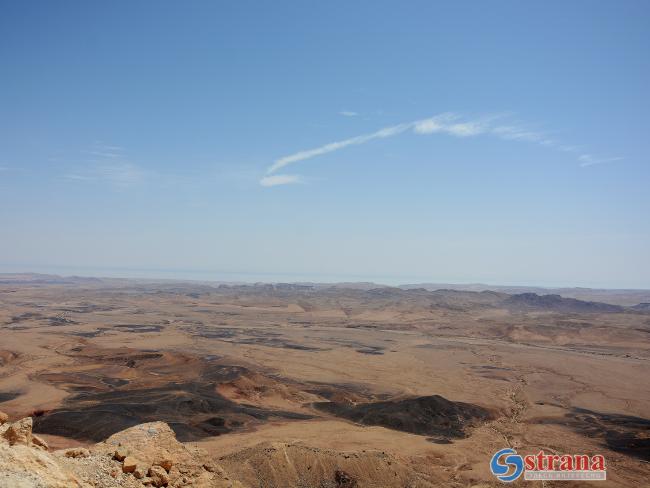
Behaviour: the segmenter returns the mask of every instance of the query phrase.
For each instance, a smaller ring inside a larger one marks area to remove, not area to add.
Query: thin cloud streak
[[[104,181],[118,188],[127,188],[143,181],[147,173],[137,166],[127,162],[121,162],[114,164],[102,164],[84,171],[65,174],[64,178],[77,181]]]
[[[106,183],[118,189],[124,189],[139,184],[152,175],[152,173],[144,170],[137,165],[130,162],[124,155],[124,148],[118,146],[105,144],[97,140],[90,149],[80,151],[82,154],[94,156],[95,157],[86,162],[83,168],[79,168],[63,175],[64,179],[80,182],[99,182]]]
[[[123,154],[124,148],[120,146],[105,144],[100,142],[96,142],[91,149],[82,151],[83,153],[101,158],[107,158],[111,159],[118,158],[122,158]]]
[[[580,166],[583,167],[587,167],[595,165],[613,162],[619,161],[623,159],[622,157],[618,157],[598,159],[593,156],[589,154],[581,154],[578,159],[581,161]]]
[[[260,184],[265,187],[270,187],[289,184],[296,184],[304,182],[299,175],[279,174],[277,175],[265,176],[260,180]]]
[[[505,118],[505,114],[494,114],[471,120],[464,119],[461,115],[451,112],[447,112],[425,119],[400,124],[383,128],[375,132],[329,143],[319,147],[302,151],[277,159],[267,170],[267,175],[271,175],[280,169],[292,164],[340,150],[350,146],[361,145],[377,139],[392,137],[410,131],[416,134],[425,135],[439,133],[459,137],[473,137],[481,135],[489,135],[508,141],[519,141],[532,143],[551,148],[563,152],[578,154],[582,150],[577,146],[565,145],[548,137],[543,133],[513,124],[500,124],[495,121]],[[578,159],[583,167],[601,163],[617,161],[623,159],[619,157],[614,158],[602,159],[586,154],[581,154]],[[262,182],[267,180],[263,178],[260,182],[263,186],[271,186]]]
[[[411,128],[414,123],[407,123],[381,129],[373,133],[354,137],[348,139],[327,144],[317,148],[303,151],[278,159],[272,166],[268,168],[267,174],[271,174],[288,165],[339,150],[349,146],[364,144],[372,140],[377,139],[390,137],[401,133]]]

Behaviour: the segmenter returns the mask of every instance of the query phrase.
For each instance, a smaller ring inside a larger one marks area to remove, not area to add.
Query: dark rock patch
[[[365,347],[358,349],[356,349],[356,352],[369,355],[383,355],[384,353],[384,348],[380,347],[368,346],[369,347]]]
[[[127,332],[134,333],[155,333],[159,332],[163,329],[163,325],[153,325],[131,324],[119,324],[112,327],[116,328],[123,329]]]
[[[172,383],[163,387],[132,389],[122,389],[103,392],[90,392],[78,393],[68,398],[63,407],[51,411],[35,419],[34,431],[38,433],[58,435],[80,440],[87,440],[98,442],[117,432],[138,424],[155,421],[163,421],[170,424],[181,441],[189,441],[230,431],[226,421],[232,417],[246,425],[258,421],[265,421],[273,418],[280,419],[306,419],[310,416],[287,412],[262,409],[257,407],[237,404],[216,393],[213,384],[200,382]],[[215,415],[224,420],[222,425],[218,425],[220,421],[215,420]]]
[[[67,335],[70,335],[79,337],[90,338],[94,338],[103,335],[106,330],[110,330],[107,328],[99,328],[92,331],[84,331],[66,332]]]
[[[7,402],[12,400],[18,397],[23,393],[19,391],[12,391],[4,392],[0,391],[0,403]]]
[[[464,438],[468,429],[494,417],[488,409],[468,403],[450,401],[438,395],[424,397],[359,404],[349,404],[329,402],[318,403],[314,406],[320,410],[365,425],[374,425],[411,433],[439,438]]]
[[[625,311],[624,307],[599,302],[585,301],[572,298],[565,298],[557,294],[541,295],[534,293],[524,293],[512,295],[503,301],[502,305],[514,311],[549,311],[567,313],[615,313]]]
[[[24,312],[26,313],[19,314],[11,317],[7,325],[14,324],[30,320],[42,319],[43,318],[42,314],[38,313],[30,312]]]
[[[600,439],[609,449],[646,461],[650,461],[650,419],[643,418],[627,415],[602,413],[580,408],[573,408],[562,418],[537,419],[537,423],[564,425],[587,437]]]
[[[445,438],[438,438],[430,437],[426,439],[430,443],[442,445],[452,444],[452,440]]]
[[[341,470],[337,470],[334,475],[334,479],[337,488],[356,488],[358,485],[357,480],[347,473]]]

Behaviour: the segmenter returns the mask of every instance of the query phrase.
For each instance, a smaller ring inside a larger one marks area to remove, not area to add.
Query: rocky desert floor
[[[607,462],[607,480],[597,486],[650,486],[650,308],[523,293],[300,285],[215,285],[203,283],[71,278],[30,275],[0,275],[0,408],[12,421],[32,417],[34,434],[45,441],[50,452],[82,447],[97,453],[111,436],[147,423],[165,422],[188,452],[201,452],[232,485],[195,482],[195,486],[294,487],[368,487],[499,486],[488,465],[496,450],[511,446],[521,454],[537,452],[603,454]],[[514,485],[551,486],[591,486],[595,482],[518,482]],[[193,483],[178,477],[176,486]]]

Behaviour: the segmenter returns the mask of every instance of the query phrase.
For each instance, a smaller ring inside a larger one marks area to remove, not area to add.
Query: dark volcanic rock
[[[650,419],[642,418],[628,415],[603,413],[581,408],[574,407],[562,418],[546,418],[536,420],[541,424],[555,424],[567,426],[586,437],[600,439],[609,449],[649,462],[650,458]]]
[[[357,481],[344,471],[340,470],[335,471],[334,479],[336,483],[337,488],[354,488],[358,486]]]
[[[524,293],[520,294],[512,295],[503,301],[502,305],[512,310],[519,311],[548,311],[568,313],[615,313],[624,311],[624,307],[604,303],[578,300],[571,298],[565,298],[559,295],[539,295],[535,293]]]
[[[0,403],[7,402],[12,400],[18,397],[22,394],[20,391],[10,391],[6,392],[0,391]]]
[[[306,419],[310,416],[295,413],[264,409],[252,406],[237,404],[216,393],[213,383],[203,382],[173,383],[166,386],[153,388],[114,390],[96,393],[79,393],[68,398],[62,408],[53,410],[35,419],[34,432],[63,436],[81,440],[99,441],[126,428],[150,421],[165,421],[172,427],[181,441],[189,441],[230,431],[228,419],[242,422],[265,421],[269,419]]]
[[[467,403],[450,401],[438,395],[422,397],[392,401],[384,401],[354,405],[340,403],[326,402],[314,404],[316,408],[361,424],[381,426],[392,429],[422,435],[449,438],[464,438],[466,428],[474,426],[493,417],[490,411],[482,407]]]

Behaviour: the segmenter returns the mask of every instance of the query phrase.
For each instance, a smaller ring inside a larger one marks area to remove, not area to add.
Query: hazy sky
[[[168,269],[185,278],[204,272],[215,280],[240,275],[275,279],[479,282],[518,284],[650,287],[650,96],[650,3],[645,1],[443,2],[421,1],[172,2],[4,1],[0,17],[0,270],[128,270],[144,276]]]

